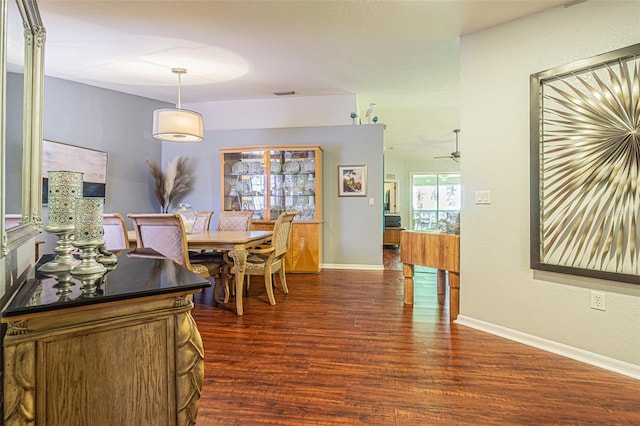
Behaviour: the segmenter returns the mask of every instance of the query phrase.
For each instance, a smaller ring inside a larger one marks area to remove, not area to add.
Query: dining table
[[[228,252],[229,257],[234,261],[235,277],[236,313],[239,317],[243,315],[243,287],[247,254],[247,249],[266,243],[272,239],[273,232],[264,230],[256,231],[224,231],[211,230],[207,231],[199,231],[186,234],[188,246],[188,250],[215,250]],[[137,247],[137,240],[135,230],[129,230],[127,232],[130,248]]]

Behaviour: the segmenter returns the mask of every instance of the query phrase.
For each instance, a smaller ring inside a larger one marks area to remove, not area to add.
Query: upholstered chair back
[[[209,230],[211,218],[213,214],[213,211],[197,211],[196,220],[193,227],[192,232],[208,231]]]
[[[150,248],[182,265],[187,264],[188,260],[186,256],[187,250],[186,236],[184,226],[181,217],[177,214],[129,214],[128,217],[132,220],[136,233],[137,243],[137,247],[144,248]]]
[[[220,231],[249,231],[251,228],[253,212],[249,211],[221,211],[218,216],[217,225],[216,229]]]
[[[122,250],[129,247],[126,225],[123,216],[119,213],[105,213],[103,216],[103,223],[104,235],[103,237],[107,250]]]

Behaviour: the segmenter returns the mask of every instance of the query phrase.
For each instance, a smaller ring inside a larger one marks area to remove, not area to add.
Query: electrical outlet
[[[590,304],[592,309],[600,310],[605,311],[606,309],[606,297],[605,293],[591,291],[591,299]]]

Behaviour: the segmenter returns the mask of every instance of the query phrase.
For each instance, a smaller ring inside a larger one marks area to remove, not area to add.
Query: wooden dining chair
[[[136,233],[137,245],[138,248],[151,248],[166,257],[185,267],[204,278],[219,277],[221,269],[219,263],[209,262],[199,262],[194,264],[190,262],[188,251],[188,246],[186,234],[183,221],[179,214],[128,214],[127,216],[131,219]]]
[[[221,211],[218,216],[216,226],[216,230],[221,231],[249,231],[251,227],[253,215],[253,211]]]
[[[250,276],[255,275],[260,275],[264,277],[265,288],[271,305],[275,305],[276,303],[273,291],[275,284],[275,279],[274,274],[278,271],[282,289],[285,294],[289,292],[286,281],[285,260],[284,258],[290,246],[291,233],[294,217],[299,213],[298,211],[281,213],[276,221],[274,226],[272,239],[270,245],[248,249],[248,255],[245,267],[245,274],[247,281],[247,291],[249,288]],[[235,267],[231,267],[230,273],[235,275]]]
[[[196,211],[196,219],[191,232],[195,232],[208,231],[210,226],[211,219],[214,212],[212,211]],[[205,250],[191,250],[187,253],[189,253],[190,258],[194,259],[193,258],[198,255],[205,252]]]
[[[117,250],[121,250],[129,248],[128,236],[124,217],[119,213],[105,213],[103,216],[103,224],[104,234],[103,238],[105,242],[106,249],[112,251]]]
[[[214,212],[212,211],[196,211],[196,220],[193,227],[192,232],[207,231],[209,230],[210,226],[211,219]]]

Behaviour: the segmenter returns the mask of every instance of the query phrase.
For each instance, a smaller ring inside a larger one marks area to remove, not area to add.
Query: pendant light
[[[201,114],[189,110],[181,109],[181,75],[188,71],[183,68],[173,68],[172,72],[178,74],[178,101],[175,109],[159,109],[154,111],[153,118],[153,137],[160,140],[174,142],[198,142],[203,141],[203,120]]]

